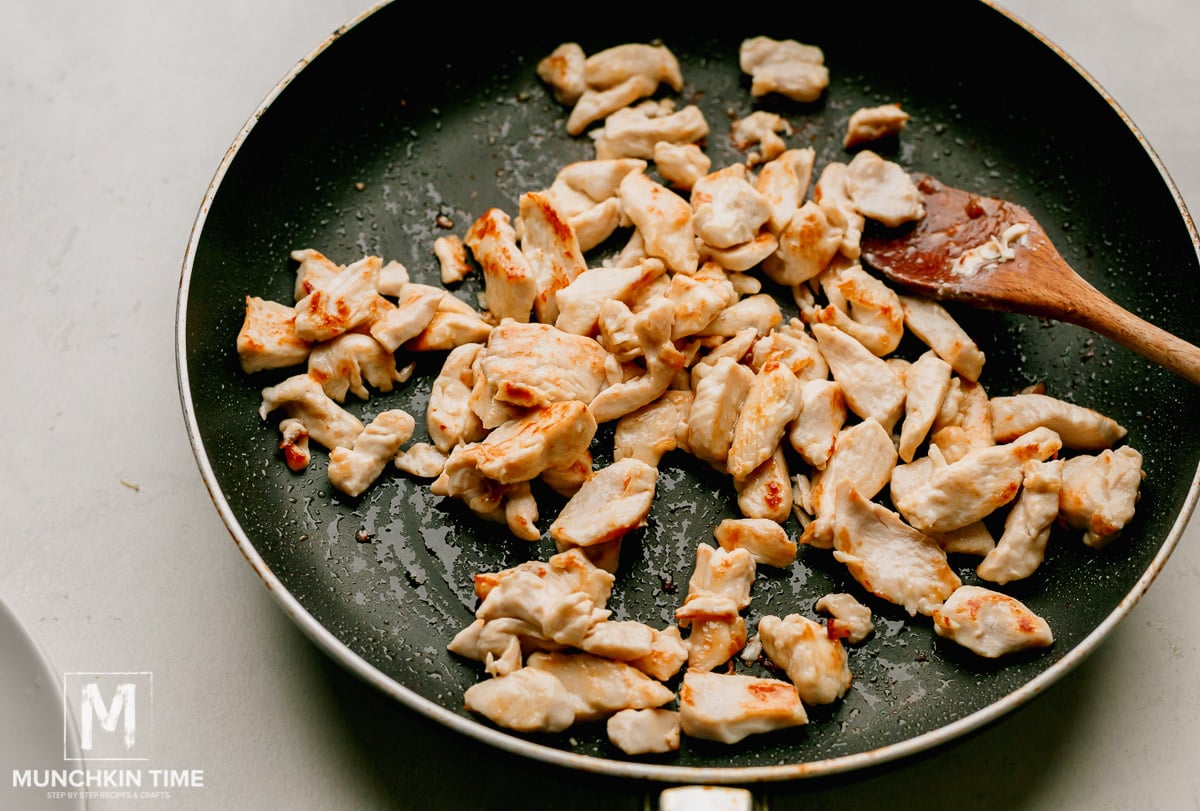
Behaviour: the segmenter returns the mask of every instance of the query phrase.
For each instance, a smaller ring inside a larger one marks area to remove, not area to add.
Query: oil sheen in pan
[[[529,738],[498,732],[462,712],[462,692],[480,677],[478,666],[447,654],[445,643],[472,618],[471,575],[552,553],[553,543],[523,543],[428,494],[428,484],[394,474],[358,499],[343,499],[325,481],[320,453],[306,474],[291,474],[277,457],[275,426],[258,419],[258,392],[279,377],[242,375],[233,348],[245,294],[287,300],[293,282],[286,256],[293,248],[316,247],[339,262],[372,253],[403,262],[420,281],[436,281],[431,248],[441,215],[459,231],[490,205],[514,212],[519,193],[546,185],[561,164],[592,156],[590,142],[564,135],[565,112],[538,81],[532,68],[560,39],[474,42],[468,31],[444,69],[412,79],[391,43],[404,24],[401,8],[386,5],[335,39],[276,93],[217,178],[195,233],[181,293],[180,356],[185,406],[206,480],[233,535],[289,614],[337,660],[405,703],[463,732],[531,757],[607,773],[713,782],[787,778],[843,770],[926,748],[1012,709],[1070,668],[1129,607],[1165,559],[1191,509],[1198,448],[1175,432],[1177,414],[1195,411],[1195,393],[1126,352],[1060,325],[973,311],[955,311],[989,356],[983,380],[995,392],[1044,381],[1053,393],[1094,406],[1130,426],[1130,441],[1147,455],[1147,482],[1129,538],[1103,553],[1087,552],[1064,533],[1053,539],[1048,559],[1033,581],[1008,589],[1050,620],[1058,637],[1053,649],[1000,664],[980,661],[935,639],[927,625],[875,600],[876,637],[850,652],[856,683],[842,703],[813,710],[809,726],[725,746],[690,740],[670,759],[625,759],[594,727]],[[1197,331],[1153,295],[1165,268],[1195,268],[1195,244],[1162,177],[1134,135],[1083,78],[1034,37],[985,5],[954,3],[940,13],[994,33],[993,42],[1019,55],[1012,75],[946,70],[946,64],[970,64],[968,53],[911,54],[897,71],[897,44],[915,23],[899,14],[852,33],[817,18],[794,36],[824,46],[833,83],[818,105],[761,104],[785,113],[796,129],[788,144],[814,146],[819,165],[846,157],[839,144],[844,121],[858,106],[898,100],[914,117],[901,139],[879,148],[885,156],[963,186],[1024,201],[1077,268],[1187,338]],[[613,616],[665,623],[684,595],[696,545],[737,508],[727,481],[685,458],[669,457],[649,525],[626,539]],[[723,136],[724,123],[755,108],[735,62],[739,38],[764,32],[726,26],[720,33],[663,35],[681,59],[687,84],[679,101],[699,103],[713,128],[707,150],[718,167],[739,158]],[[806,549],[788,572],[759,571],[749,622],[766,613],[809,612],[819,595],[855,586],[825,551]],[[418,358],[419,370],[398,392],[355,406],[363,416],[393,406],[423,415],[437,358]],[[657,31],[604,30],[601,23],[587,33],[586,49],[655,38]],[[1079,99],[1074,114],[1094,120],[1093,143],[1078,145],[1073,124],[1054,112],[1063,96]],[[1090,202],[1110,197],[1116,187],[1144,202],[1116,223]],[[1115,168],[1102,176],[1089,169],[1099,149]],[[1146,269],[1135,258],[1153,250],[1161,262]],[[543,493],[543,527],[558,505]],[[456,293],[470,301],[477,289],[471,281]]]

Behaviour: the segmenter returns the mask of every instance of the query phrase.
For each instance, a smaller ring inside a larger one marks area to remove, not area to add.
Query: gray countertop
[[[0,423],[7,426],[0,501],[3,523],[0,595],[45,651],[56,673],[130,671],[153,674],[154,766],[202,774],[203,785],[173,788],[168,799],[95,798],[92,809],[171,808],[642,808],[645,786],[592,778],[516,759],[451,733],[382,697],[335,665],[300,633],[239,555],[205,490],[184,431],[176,383],[173,330],[180,265],[200,200],[231,141],[274,84],[339,25],[366,9],[357,0],[113,0],[106,2],[0,0],[6,45],[0,50],[0,240],[6,253],[0,309],[7,349],[0,361]],[[1193,522],[1159,579],[1099,650],[1046,694],[1008,717],[934,754],[864,774],[767,787],[771,808],[1200,809],[1200,632],[1194,622],[1200,585],[1200,531]],[[1081,64],[1137,123],[1194,210],[1200,202],[1200,47],[1200,4],[1192,0],[1011,0],[1006,4]],[[6,809],[37,798],[35,789],[11,790],[7,761],[0,782]],[[34,807],[68,807],[64,800]]]

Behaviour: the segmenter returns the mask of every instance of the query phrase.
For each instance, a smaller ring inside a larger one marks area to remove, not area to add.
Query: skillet
[[[717,167],[741,158],[723,137],[724,121],[756,108],[735,59],[744,36],[794,37],[823,47],[833,80],[824,100],[810,106],[767,100],[756,105],[784,113],[796,128],[789,142],[816,148],[819,165],[846,157],[839,138],[850,113],[861,106],[899,100],[914,119],[901,138],[877,147],[886,157],[959,186],[1023,202],[1078,272],[1125,307],[1196,343],[1197,238],[1193,225],[1156,157],[1127,119],[1079,69],[1009,15],[984,3],[923,3],[920,14],[888,4],[864,4],[853,28],[836,12],[806,11],[804,20],[767,26],[727,19],[712,30],[639,20],[590,20],[584,30],[541,35],[525,30],[456,30],[433,59],[406,50],[408,16],[399,4],[379,6],[332,36],[274,90],[234,143],[205,197],[188,247],[180,289],[177,336],[179,378],[185,417],[203,478],[238,547],[288,614],[335,660],[399,701],[464,734],[541,761],[610,775],[682,782],[737,783],[839,773],[922,751],[985,724],[1031,699],[1090,653],[1148,587],[1177,541],[1196,501],[1197,441],[1182,430],[1196,416],[1196,391],[1130,353],[1070,326],[989,312],[954,310],[988,355],[984,383],[996,394],[1044,381],[1050,392],[1109,413],[1130,428],[1130,443],[1143,452],[1147,476],[1135,521],[1122,540],[1102,552],[1085,550],[1070,533],[1055,534],[1047,561],[1033,579],[1008,590],[1050,620],[1057,636],[1053,649],[995,666],[940,644],[928,627],[876,603],[876,638],[850,652],[856,685],[840,704],[814,710],[809,726],[728,746],[692,741],[670,758],[627,758],[605,742],[601,729],[576,728],[561,736],[524,737],[495,729],[462,712],[462,692],[479,678],[479,668],[444,651],[451,634],[469,623],[474,605],[470,576],[552,553],[553,543],[526,544],[429,495],[427,485],[395,474],[358,499],[343,498],[327,485],[319,459],[306,474],[294,475],[279,460],[275,426],[258,418],[259,391],[285,374],[243,375],[233,348],[246,294],[287,301],[294,276],[286,257],[293,248],[315,247],[343,263],[370,252],[403,262],[420,281],[437,280],[431,248],[441,214],[460,232],[489,205],[513,211],[520,192],[546,185],[561,164],[592,156],[589,142],[564,135],[565,114],[533,74],[536,61],[568,37],[591,51],[622,42],[662,39],[680,57],[687,85],[680,97],[701,106],[713,127],[707,149]],[[614,616],[669,622],[699,542],[736,509],[724,480],[670,456],[649,525],[624,546]],[[809,611],[817,596],[854,586],[825,552],[803,548],[797,565],[783,574],[759,573],[752,610],[757,614]],[[396,406],[422,415],[439,358],[419,356],[415,378],[395,393],[359,406],[361,414]],[[931,39],[931,19],[942,25],[971,36]]]

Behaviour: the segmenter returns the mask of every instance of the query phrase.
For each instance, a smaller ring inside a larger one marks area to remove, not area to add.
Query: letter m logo
[[[68,760],[82,759],[72,754],[74,734],[77,730],[79,755],[88,760],[146,760],[146,746],[151,719],[152,673],[64,673],[64,758]],[[79,703],[72,713],[72,699]]]

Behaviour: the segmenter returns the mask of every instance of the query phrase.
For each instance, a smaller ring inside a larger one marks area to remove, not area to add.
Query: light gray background
[[[641,808],[643,787],[592,779],[507,758],[437,727],[378,696],[332,664],[295,629],[237,552],[206,494],[185,436],[177,394],[172,340],[176,292],[186,241],[203,194],[229,143],[275,83],[338,26],[366,9],[363,0],[0,0],[0,244],[4,268],[0,293],[3,454],[0,471],[0,594],[44,648],[58,671],[153,671],[156,767],[204,770],[206,785],[157,802],[94,802],[103,811],[139,808]],[[1096,654],[1045,695],[1014,715],[933,756],[846,780],[769,787],[772,808],[1200,809],[1200,629],[1200,530],[1192,525],[1159,580]],[[1084,66],[1139,125],[1194,209],[1200,205],[1200,47],[1200,3],[1190,0],[1012,0],[1007,5]],[[3,763],[0,790],[9,786],[12,764]]]

